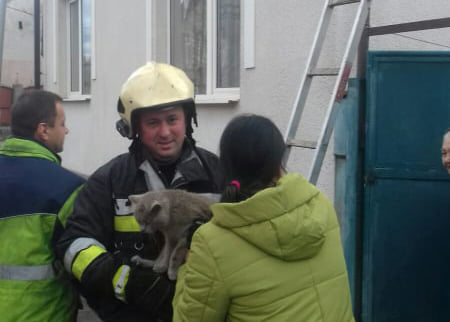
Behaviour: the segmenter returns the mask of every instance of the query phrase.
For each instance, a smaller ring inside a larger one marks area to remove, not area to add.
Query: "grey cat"
[[[137,255],[132,257],[132,263],[146,267],[152,267],[155,272],[163,273],[167,271],[168,276],[170,280],[176,280],[177,272],[179,267],[183,262],[188,249],[188,241],[189,229],[195,220],[208,221],[211,217],[211,212],[209,207],[214,201],[207,197],[181,190],[164,190],[160,191],[152,191],[139,195],[130,195],[129,199],[134,207],[134,214],[142,232],[153,233],[157,231],[162,233],[164,237],[164,245],[158,257],[154,260],[144,259]]]

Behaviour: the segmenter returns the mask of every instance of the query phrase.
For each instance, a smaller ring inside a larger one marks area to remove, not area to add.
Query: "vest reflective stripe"
[[[131,203],[128,199],[124,199],[114,198],[114,206],[116,215],[128,215],[133,214],[134,210],[134,208]]]
[[[128,281],[129,274],[130,270],[130,266],[126,265],[121,265],[115,274],[113,278],[113,286],[116,298],[123,302],[126,302],[125,293],[125,287]]]
[[[10,265],[0,265],[0,279],[3,280],[30,281],[41,280],[49,279],[55,277],[55,273],[52,264],[45,264],[47,265],[32,266]]]
[[[106,247],[96,240],[91,238],[82,237],[75,239],[67,250],[64,256],[64,264],[65,268],[68,272],[72,272],[74,276],[80,280],[82,274],[87,266],[98,256],[105,252],[106,252]],[[95,248],[89,249],[95,246]],[[83,253],[83,251],[87,251]],[[75,275],[75,271],[77,272]]]
[[[139,224],[137,222],[134,216],[133,215],[129,215],[127,216],[115,216],[114,219],[114,227],[115,231],[122,232],[140,232]]]

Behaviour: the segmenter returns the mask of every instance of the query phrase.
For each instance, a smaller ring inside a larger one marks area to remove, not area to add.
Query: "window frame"
[[[66,77],[67,87],[66,85],[67,93],[67,100],[71,101],[84,100],[90,99],[92,94],[92,80],[95,79],[95,58],[94,51],[95,45],[94,28],[93,30],[95,13],[95,0],[90,0],[91,24],[89,27],[90,37],[90,57],[91,61],[89,82],[90,81],[90,94],[83,94],[83,52],[82,35],[83,31],[82,18],[82,0],[67,0],[66,5],[66,16],[67,30],[66,34],[67,44],[67,57],[66,62],[67,66],[66,69],[67,73]],[[71,19],[71,5],[75,2],[78,12],[78,29],[77,33],[78,37],[78,91],[72,91],[72,70],[71,66],[72,60],[72,53],[71,34],[72,30]]]
[[[232,88],[217,88],[217,26],[218,22],[217,13],[217,0],[206,0],[206,24],[207,28],[206,37],[206,54],[207,58],[206,69],[206,94],[195,94],[195,102],[200,104],[217,103],[227,103],[239,101],[240,97],[240,87]],[[168,23],[167,30],[167,60],[170,64],[171,50],[170,42],[171,34],[171,1],[167,1],[167,19]],[[242,24],[242,9],[241,7],[240,14],[240,24]],[[242,47],[240,42],[239,45],[239,51],[242,52]],[[241,63],[240,61],[239,71],[241,71]]]

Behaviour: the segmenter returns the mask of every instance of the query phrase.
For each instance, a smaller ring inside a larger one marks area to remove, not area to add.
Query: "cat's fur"
[[[213,200],[197,194],[188,192],[181,190],[164,190],[162,191],[152,191],[139,195],[130,195],[129,199],[134,207],[135,218],[143,232],[152,233],[157,231],[161,232],[164,237],[164,246],[157,258],[153,260],[144,259],[139,256],[133,256],[132,261],[137,264],[148,267],[152,267],[155,272],[162,273],[166,271],[170,280],[175,280],[179,266],[183,263],[187,252],[189,229],[195,220],[199,220],[205,222],[211,218],[211,212],[209,207]]]

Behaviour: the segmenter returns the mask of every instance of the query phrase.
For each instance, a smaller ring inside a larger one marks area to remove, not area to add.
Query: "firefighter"
[[[89,179],[76,200],[73,213],[69,218],[65,232],[58,244],[58,254],[64,261],[65,268],[75,277],[88,303],[102,319],[109,321],[172,321],[171,307],[174,285],[166,276],[155,273],[152,269],[133,265],[129,258],[135,255],[150,259],[156,258],[162,246],[162,236],[156,233],[152,236],[141,234],[128,199],[129,195],[143,193],[150,190],[179,189],[200,193],[219,193],[221,185],[217,171],[218,159],[216,155],[196,146],[192,136],[193,130],[192,123],[196,123],[196,115],[193,84],[182,70],[167,64],[150,62],[134,71],[123,85],[118,102],[118,112],[121,118],[116,125],[118,131],[124,136],[132,140],[129,152],[118,156],[99,168]]]
[[[1,239],[0,262],[0,321],[46,321],[53,322],[75,321],[78,303],[76,291],[72,286],[61,264],[56,261],[53,248],[53,241],[57,239],[72,208],[74,198],[85,180],[60,166],[61,160],[57,153],[63,150],[65,136],[68,132],[65,121],[62,99],[56,94],[41,90],[32,90],[21,95],[13,106],[11,116],[11,128],[12,136],[5,141],[0,149],[0,231]]]

